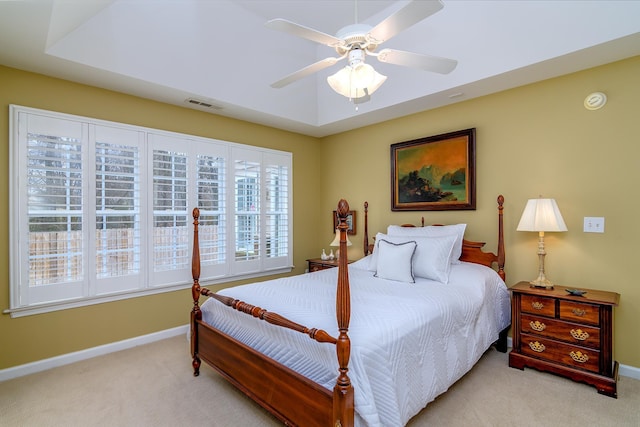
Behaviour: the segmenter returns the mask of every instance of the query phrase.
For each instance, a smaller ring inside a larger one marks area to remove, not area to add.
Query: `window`
[[[193,241],[192,208],[200,208],[199,231],[202,281],[222,282],[227,280],[290,271],[292,263],[290,153],[16,106],[11,106],[11,219],[11,305],[9,312],[17,316],[183,288],[191,284],[191,253]]]

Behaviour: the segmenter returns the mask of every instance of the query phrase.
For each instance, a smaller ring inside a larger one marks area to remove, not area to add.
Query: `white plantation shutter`
[[[226,202],[227,193],[226,188],[226,162],[223,155],[207,154],[198,154],[196,158],[197,205],[200,211],[199,224],[199,244],[202,277],[213,277],[225,275],[227,271],[227,240],[226,231],[227,227]]]
[[[277,151],[18,106],[10,106],[10,204],[10,278],[11,316],[18,316],[184,288],[191,285],[191,263],[193,236],[192,208],[200,208],[199,233],[201,261],[201,281],[219,282],[290,271],[292,264],[292,239],[291,154]]]
[[[25,179],[20,182],[19,194],[26,195],[20,200],[18,218],[24,239],[16,239],[23,244],[19,250],[23,255],[18,266],[20,281],[23,285],[20,289],[17,304],[21,305],[36,304],[53,300],[65,300],[82,297],[85,293],[83,285],[86,273],[86,230],[82,224],[83,201],[86,191],[85,151],[87,128],[83,124],[36,115],[20,114],[19,119],[19,139],[20,167],[24,172]]]
[[[136,131],[102,126],[90,127],[90,139],[94,141],[95,175],[95,215],[95,240],[92,240],[95,256],[95,263],[90,265],[92,276],[96,277],[96,295],[138,289],[141,282],[142,255],[141,238],[142,229],[141,216],[141,153],[144,141],[144,134]]]
[[[152,140],[153,214],[152,255],[153,263],[153,283],[157,285],[177,282],[185,279],[185,273],[190,273],[191,261],[191,243],[192,222],[188,199],[188,188],[190,184],[188,180],[188,153],[179,147],[186,147],[185,141],[171,137],[162,137],[154,135]]]
[[[264,176],[264,213],[263,217],[265,233],[265,250],[264,265],[265,269],[279,268],[284,266],[291,265],[291,224],[290,220],[291,200],[289,192],[290,186],[290,166],[288,157],[271,154],[265,154],[263,163],[265,171]]]
[[[261,266],[260,257],[262,256],[261,249],[261,231],[260,224],[261,202],[260,198],[261,174],[261,153],[249,150],[235,149],[233,153],[234,205],[234,231],[233,235],[234,251],[234,262],[232,268],[234,273],[248,273],[259,271]]]

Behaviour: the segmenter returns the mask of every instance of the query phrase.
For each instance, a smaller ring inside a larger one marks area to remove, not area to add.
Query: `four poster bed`
[[[377,233],[374,244],[368,243],[368,206],[365,201],[365,221],[364,258],[348,266],[346,240],[348,203],[340,199],[337,210],[340,234],[339,267],[307,274],[230,288],[214,293],[199,285],[200,267],[198,232],[199,209],[194,209],[193,283],[190,339],[194,373],[197,377],[202,359],[239,389],[288,426],[351,427],[355,425],[372,426],[401,426],[472,368],[486,350],[494,343],[499,351],[506,352],[506,334],[510,324],[509,294],[504,282],[503,196],[498,196],[498,254],[482,251],[483,243],[463,240],[465,225],[409,228],[402,226],[390,226],[386,234]],[[200,306],[201,294],[210,297]]]

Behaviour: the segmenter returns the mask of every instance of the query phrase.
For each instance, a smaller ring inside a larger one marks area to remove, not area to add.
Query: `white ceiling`
[[[344,66],[343,62],[278,90],[270,87],[271,83],[325,57],[336,56],[331,48],[264,27],[266,20],[281,17],[335,36],[340,28],[356,22],[354,0],[28,0],[24,1],[0,1],[0,64],[186,107],[186,98],[196,98],[220,107],[210,112],[319,137],[492,93],[640,54],[640,1],[444,0],[445,8],[384,43],[384,47],[456,59],[459,66],[450,74],[444,75],[367,60],[388,79],[369,102],[356,106],[330,89],[325,78]],[[358,22],[374,25],[408,2],[404,1],[357,0]],[[585,95],[598,88],[585,88]]]

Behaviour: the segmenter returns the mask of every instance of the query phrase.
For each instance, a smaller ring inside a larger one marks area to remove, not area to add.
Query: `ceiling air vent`
[[[219,110],[223,109],[223,107],[218,105],[216,105],[211,102],[207,100],[198,99],[194,98],[187,98],[185,101],[187,104],[205,109],[215,110]]]

